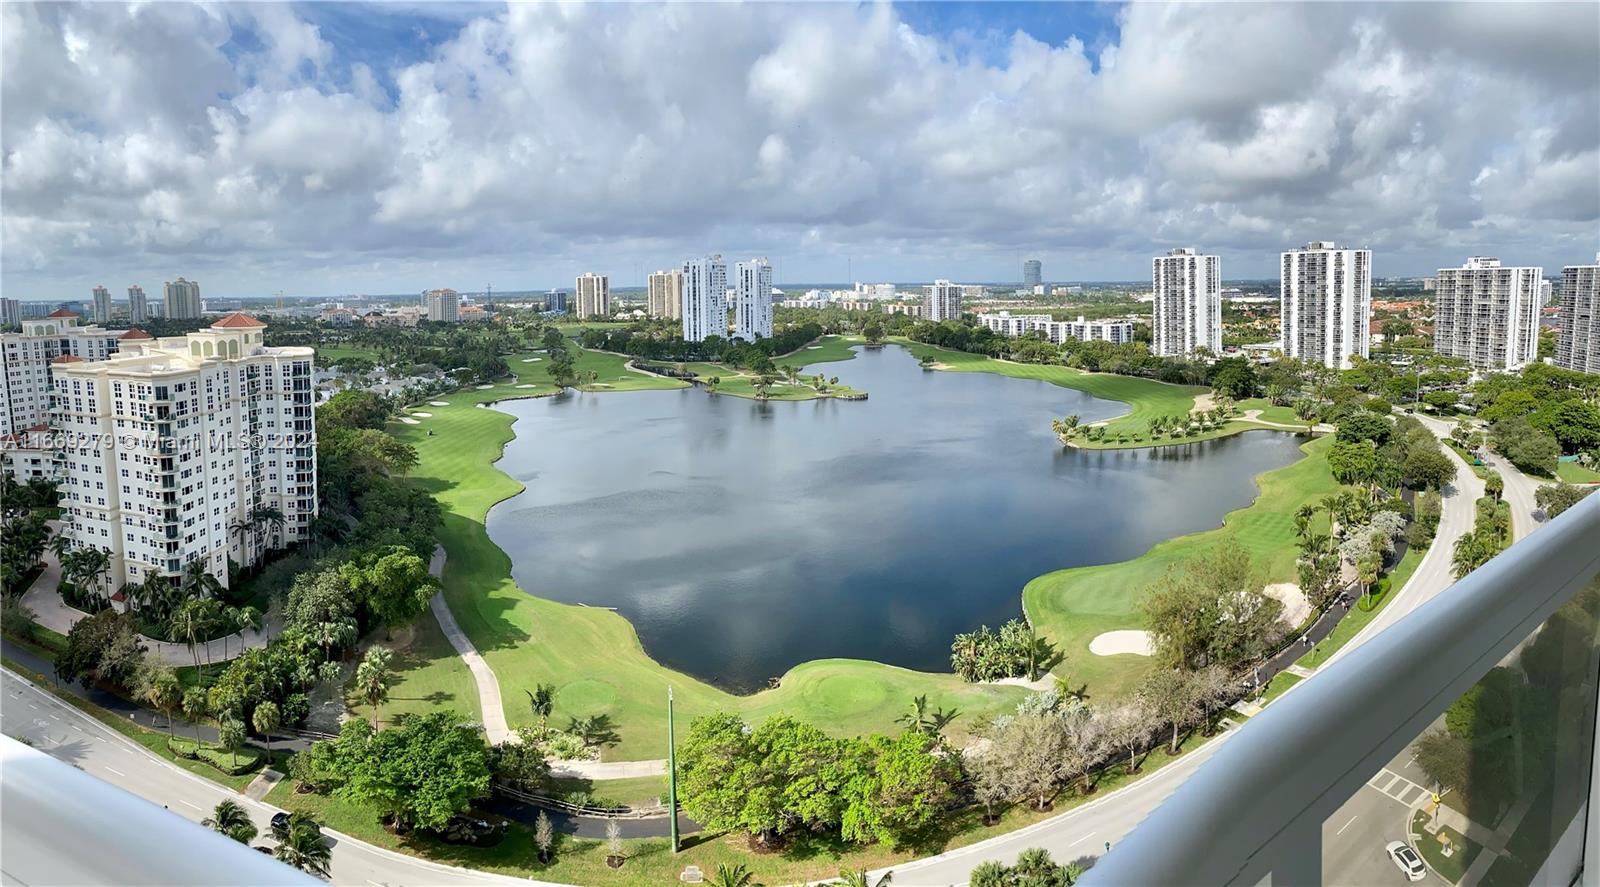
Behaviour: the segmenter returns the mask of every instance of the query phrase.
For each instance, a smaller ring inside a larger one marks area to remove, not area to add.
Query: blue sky
[[[1600,4],[1101,3],[393,4],[102,4],[0,5],[8,48],[0,75],[0,142],[6,146],[0,205],[0,292],[25,298],[80,298],[94,285],[155,287],[179,275],[200,280],[207,295],[314,294],[566,286],[581,271],[608,271],[620,287],[698,254],[771,257],[780,281],[861,280],[1016,280],[1022,257],[1039,257],[1052,281],[1130,279],[1148,276],[1149,257],[1181,245],[1221,255],[1227,279],[1271,277],[1279,251],[1317,239],[1371,247],[1378,276],[1422,275],[1477,254],[1554,270],[1595,256],[1600,212]],[[1497,108],[1492,126],[1474,109]]]

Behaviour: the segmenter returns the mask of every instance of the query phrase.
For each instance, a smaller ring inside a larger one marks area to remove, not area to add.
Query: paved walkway
[[[176,667],[193,667],[197,658],[202,664],[223,662],[241,655],[245,649],[263,647],[282,628],[277,624],[279,616],[275,612],[264,619],[262,629],[237,633],[196,646],[193,651],[185,644],[167,642],[141,635],[141,640],[150,652],[166,664]],[[90,615],[66,604],[59,593],[60,567],[55,555],[47,551],[44,557],[44,568],[23,596],[23,603],[35,613],[34,621],[39,625],[65,635],[77,621]]]
[[[505,715],[501,693],[495,674],[459,626],[440,592],[434,595],[430,603],[434,615],[451,644],[466,664],[473,677],[477,689],[484,727],[489,741],[494,744],[509,741],[518,741],[518,735],[510,729]],[[665,774],[666,760],[621,761],[617,762],[551,760],[552,772],[558,776],[598,780],[628,778]],[[440,579],[447,556],[442,546],[437,546],[430,563],[430,573]]]

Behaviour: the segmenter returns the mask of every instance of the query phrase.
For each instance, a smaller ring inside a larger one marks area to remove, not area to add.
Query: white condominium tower
[[[683,272],[677,269],[653,272],[647,277],[648,293],[647,304],[648,314],[653,317],[672,319],[682,319],[682,300]]]
[[[959,319],[961,315],[961,304],[962,286],[945,279],[938,279],[929,288],[924,308],[924,318],[934,322]]]
[[[119,337],[130,333],[93,326],[79,326],[79,316],[65,309],[59,309],[47,317],[22,319],[21,332],[0,334],[0,355],[3,359],[4,373],[0,385],[0,437],[23,433],[48,423],[50,416],[50,369],[53,361],[63,357],[84,361],[102,361],[118,350]]]
[[[1152,326],[1152,352],[1159,356],[1179,357],[1193,355],[1198,348],[1208,348],[1213,355],[1220,355],[1222,346],[1220,257],[1213,255],[1198,255],[1194,248],[1178,248],[1152,260],[1153,321]]]
[[[127,291],[129,307],[129,324],[136,324],[143,323],[149,320],[149,310],[146,296],[141,286],[137,285],[130,285]]]
[[[110,589],[143,581],[148,575],[178,576],[190,561],[199,560],[211,574],[226,584],[229,561],[252,565],[267,551],[306,538],[317,508],[311,347],[264,347],[262,321],[237,312],[201,331],[178,337],[125,339],[120,354],[100,362],[64,361],[53,366],[54,418],[63,443],[62,530],[75,546],[95,546],[110,556]],[[277,509],[285,519],[281,527],[263,519],[261,509]]]
[[[1331,242],[1311,242],[1305,247],[1281,253],[1280,310],[1284,355],[1332,368],[1349,369],[1352,357],[1368,357],[1371,301],[1371,250],[1338,248]]]
[[[102,325],[110,323],[112,305],[109,290],[102,285],[94,287],[92,291],[92,305],[91,322]]]
[[[1600,373],[1600,254],[1596,254],[1595,264],[1563,267],[1559,296],[1560,309],[1558,342],[1555,362],[1559,367],[1589,373]]]
[[[169,319],[191,319],[198,318],[203,314],[198,283],[186,280],[180,276],[176,281],[165,282],[163,304],[165,317]]]
[[[590,272],[577,277],[575,291],[576,315],[581,318],[596,316],[610,316],[609,276]]]
[[[460,300],[459,294],[454,289],[445,288],[431,290],[424,292],[424,301],[429,320],[434,322],[455,323],[459,322]]]
[[[757,258],[736,264],[736,283],[734,337],[749,342],[759,338],[770,338],[773,333],[772,286],[772,268],[766,258]]]
[[[1487,370],[1515,370],[1537,359],[1540,292],[1543,274],[1542,267],[1503,267],[1498,259],[1490,257],[1471,257],[1459,268],[1438,269],[1436,279],[1434,346],[1438,354],[1465,359],[1475,368]]]
[[[702,341],[709,336],[725,337],[727,333],[726,266],[719,254],[687,261],[682,268],[682,299],[681,318],[682,338],[686,341]]]

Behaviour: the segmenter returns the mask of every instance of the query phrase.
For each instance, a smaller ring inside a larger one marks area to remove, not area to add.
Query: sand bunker
[[[488,390],[494,387],[492,384],[482,384],[475,387],[479,390]]]
[[[532,358],[527,358],[522,360],[522,362],[527,363],[538,362],[543,359],[538,357],[534,357]]]
[[[421,425],[420,421],[409,417],[401,417],[399,421],[406,424],[413,425]]]
[[[449,403],[444,401],[429,401],[429,405],[441,407],[450,405]]]
[[[420,418],[431,418],[433,414],[429,412],[416,411],[409,414],[413,417]]]
[[[1265,586],[1262,592],[1282,602],[1284,609],[1281,620],[1292,626],[1300,626],[1310,615],[1312,608],[1305,595],[1296,583],[1278,583]]]
[[[520,389],[532,389],[538,387],[537,385],[533,384],[521,384],[514,386]]]
[[[1142,630],[1116,630],[1098,635],[1089,644],[1090,653],[1101,656],[1128,654],[1143,656],[1149,656],[1152,652],[1149,634]]]

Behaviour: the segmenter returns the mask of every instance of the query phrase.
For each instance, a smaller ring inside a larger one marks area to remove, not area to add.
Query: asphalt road
[[[170,813],[197,822],[209,815],[219,801],[230,798],[246,808],[263,836],[256,843],[268,842],[269,818],[280,809],[247,798],[172,765],[89,716],[7,670],[0,671],[0,728],[5,734],[29,741],[34,747],[130,793],[167,807]],[[333,844],[332,883],[357,887],[384,887],[404,885],[526,885],[538,883],[436,864],[369,845],[329,830]],[[0,810],[0,829],[5,814]]]
[[[1520,540],[1539,527],[1542,523],[1535,496],[1540,482],[1528,476],[1512,465],[1502,456],[1493,452],[1485,452],[1484,464],[1499,473],[1504,481],[1503,497],[1511,507],[1513,527],[1513,540]],[[1424,416],[1416,416],[1440,439],[1448,438],[1455,424],[1443,420]],[[1446,447],[1446,451],[1454,455],[1453,451]]]
[[[1329,887],[1369,887],[1373,885],[1410,883],[1386,854],[1385,847],[1390,841],[1407,840],[1410,811],[1429,797],[1426,778],[1412,760],[1410,750],[1405,750],[1371,779],[1323,825],[1323,883]],[[1445,880],[1430,870],[1425,884],[1448,884]]]

